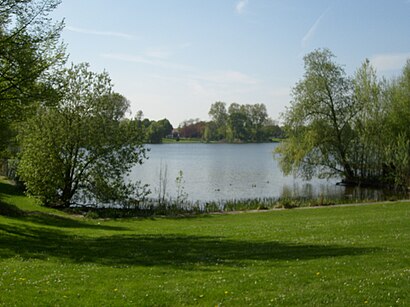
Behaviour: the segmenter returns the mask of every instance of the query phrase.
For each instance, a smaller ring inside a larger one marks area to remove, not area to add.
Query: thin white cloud
[[[137,63],[149,65],[156,66],[164,68],[182,70],[192,70],[189,66],[162,60],[151,56],[150,57],[138,55],[134,55],[118,53],[104,53],[99,55],[106,59],[108,59],[126,62],[133,63]]]
[[[204,82],[219,86],[230,85],[234,84],[241,85],[253,85],[258,84],[258,80],[251,76],[241,72],[233,70],[229,70],[206,72],[200,72],[190,66],[164,60],[155,54],[135,55],[116,53],[104,53],[99,55],[106,59],[114,60],[132,63],[136,63],[150,65],[170,69],[174,69],[187,72],[188,74],[178,77],[173,75],[172,79],[195,80],[199,82]],[[160,76],[156,75],[155,78],[163,78]]]
[[[410,52],[406,52],[408,53],[397,53],[381,54],[375,55],[369,59],[371,63],[378,71],[386,71],[399,70],[403,68],[407,60],[410,59]]]
[[[314,36],[319,26],[321,21],[325,15],[326,15],[329,10],[329,8],[328,8],[318,17],[314,23],[307,32],[304,36],[301,41],[302,48],[305,48],[309,42]]]
[[[243,14],[244,11],[248,3],[248,0],[241,0],[239,1],[238,1],[235,7],[235,11],[239,14]]]
[[[215,87],[236,86],[242,86],[246,85],[250,86],[259,84],[261,82],[259,80],[251,76],[241,72],[232,70],[220,71],[215,71],[205,72],[195,71],[193,68],[192,71],[182,75],[169,77],[170,76],[156,75],[151,75],[151,77],[159,79],[168,80],[172,80],[187,83],[185,82],[190,82],[196,85]]]
[[[80,28],[76,27],[68,26],[64,28],[69,31],[84,34],[100,36],[107,36],[131,40],[137,39],[137,37],[133,35],[125,33],[112,31],[100,31],[89,29]]]

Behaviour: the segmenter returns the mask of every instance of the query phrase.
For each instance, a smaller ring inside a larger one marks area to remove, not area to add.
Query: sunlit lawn
[[[0,216],[0,305],[9,306],[179,306],[187,305],[220,306],[319,305],[346,306],[370,305],[379,306],[410,306],[410,203],[390,203],[361,206],[276,211],[265,213],[247,213],[232,215],[208,215],[192,218],[173,219],[169,218],[114,220],[89,220],[48,211],[33,213],[19,211],[20,204],[26,210],[36,209],[30,199],[18,195],[14,189],[5,183],[0,183],[0,205],[9,216]]]

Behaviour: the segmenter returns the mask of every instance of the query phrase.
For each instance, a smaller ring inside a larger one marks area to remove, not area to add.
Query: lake
[[[359,193],[361,198],[378,198],[377,191],[371,191],[372,195],[368,195],[369,191],[350,189],[337,185],[338,179],[326,180],[314,179],[310,181],[306,181],[290,176],[284,176],[279,167],[278,161],[274,159],[273,152],[278,143],[250,144],[169,144],[147,145],[150,150],[148,154],[149,159],[144,161],[143,165],[136,166],[130,175],[131,179],[138,180],[150,185],[151,197],[156,198],[159,194],[160,181],[166,184],[166,197],[175,199],[177,195],[177,188],[176,180],[181,170],[183,175],[181,185],[186,193],[188,200],[195,202],[217,201],[262,198],[297,197],[318,197],[322,195],[329,198],[350,196],[357,197]]]

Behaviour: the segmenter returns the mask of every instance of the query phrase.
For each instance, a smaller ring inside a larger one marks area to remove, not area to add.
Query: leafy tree
[[[61,77],[58,89],[61,96],[54,106],[39,108],[36,115],[28,120],[22,128],[21,139],[21,154],[18,172],[29,193],[40,198],[45,205],[67,207],[76,202],[86,200],[96,202],[130,202],[131,198],[141,196],[137,183],[133,184],[124,182],[124,177],[134,165],[142,162],[145,155],[145,151],[142,145],[143,137],[129,121],[124,121],[124,116],[128,109],[130,103],[122,96],[113,92],[110,80],[107,73],[96,74],[90,71],[87,64],[79,64],[61,72]]]
[[[213,139],[219,140],[227,138],[226,137],[226,133],[228,122],[228,114],[226,108],[226,103],[222,102],[214,102],[216,103],[212,104],[208,114],[211,118],[212,122],[214,122],[214,124],[212,128],[216,128],[215,129],[211,129],[213,132]]]
[[[327,49],[314,51],[305,56],[305,71],[304,78],[293,87],[291,105],[284,115],[285,128],[288,139],[283,142],[277,151],[280,155],[280,163],[283,170],[287,174],[293,171],[306,178],[310,178],[315,174],[321,177],[327,177],[336,175],[344,177],[348,181],[356,181],[352,160],[351,143],[355,136],[352,131],[351,122],[357,112],[357,105],[352,97],[353,85],[351,79],[347,77],[342,67],[333,61],[334,55]]]
[[[386,155],[385,159],[389,169],[390,179],[393,180],[396,187],[406,188],[410,188],[410,100],[410,58],[403,69],[402,75],[397,79],[390,83],[387,93],[388,108],[387,111],[387,125],[388,129],[384,132],[387,138]]]
[[[410,93],[410,60],[404,68],[402,76],[390,82],[379,81],[375,72],[367,59],[352,79],[346,76],[342,68],[333,62],[334,56],[328,49],[313,51],[305,57],[305,76],[293,89],[293,101],[284,116],[286,133],[288,137],[277,150],[280,155],[281,166],[285,173],[296,172],[308,179],[316,174],[322,177],[337,175],[343,178],[349,183],[367,185],[383,185],[407,188],[410,184]]]
[[[375,70],[367,59],[356,72],[353,80],[354,88],[353,98],[355,102],[357,111],[356,116],[352,119],[351,124],[355,136],[351,143],[351,159],[354,166],[355,176],[358,182],[362,183],[381,184],[384,180],[383,176],[385,161],[386,132],[388,128],[386,120],[387,104],[385,98],[385,90],[386,84],[378,80]]]
[[[240,105],[236,103],[232,103],[228,108],[229,120],[229,124],[232,131],[233,139],[239,140],[247,142],[251,140],[251,134],[252,134],[251,130],[252,126],[250,117],[248,115],[247,109],[244,105]]]
[[[250,117],[250,121],[252,126],[252,135],[253,141],[260,142],[265,140],[266,139],[266,135],[264,134],[263,127],[267,124],[268,120],[268,116],[266,106],[263,104],[256,104],[252,105],[245,105],[248,110],[248,116]]]
[[[263,140],[267,140],[271,138],[278,138],[282,139],[285,138],[285,133],[282,128],[278,125],[278,123],[273,120],[269,118],[268,118],[265,124],[262,129],[262,133],[265,139]]]
[[[168,119],[161,119],[163,120],[155,121],[151,121],[147,129],[147,139],[149,143],[158,144],[158,143],[162,143],[162,139],[171,134],[172,134],[173,127],[172,126]]]
[[[226,140],[229,142],[239,141],[248,142],[260,142],[268,140],[271,135],[269,135],[269,130],[266,126],[270,124],[265,104],[256,104],[252,105],[248,104],[244,105],[240,105],[232,102],[227,111],[225,102],[215,102],[211,107],[209,113],[211,121],[207,123],[204,134],[207,141],[216,140]]]
[[[219,140],[217,133],[217,126],[215,122],[213,121],[211,121],[206,123],[203,135],[203,138],[205,142],[211,142],[209,141]]]
[[[36,105],[35,102],[45,102],[47,97],[53,96],[54,92],[48,82],[51,68],[65,61],[64,46],[59,43],[60,32],[63,26],[63,22],[52,23],[48,15],[58,6],[60,0],[0,0],[0,128],[2,132],[0,136],[0,151],[8,145],[10,138],[14,135],[11,124],[24,119],[26,115],[31,113]]]

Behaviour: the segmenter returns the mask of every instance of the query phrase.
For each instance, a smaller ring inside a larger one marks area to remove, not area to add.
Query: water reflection
[[[371,199],[378,200],[388,197],[388,193],[379,190],[369,189],[352,188],[336,185],[337,179],[327,180],[314,179],[310,181],[306,181],[290,176],[284,176],[280,170],[279,166],[272,153],[277,144],[272,143],[268,144],[167,144],[150,146],[149,159],[141,166],[134,167],[131,177],[151,185],[152,197],[156,197],[158,193],[161,169],[167,168],[167,178],[163,178],[167,185],[166,193],[168,198],[176,199],[177,189],[175,181],[179,171],[183,171],[183,185],[190,201],[219,201],[236,199],[267,198],[314,198],[318,197],[333,198]]]

